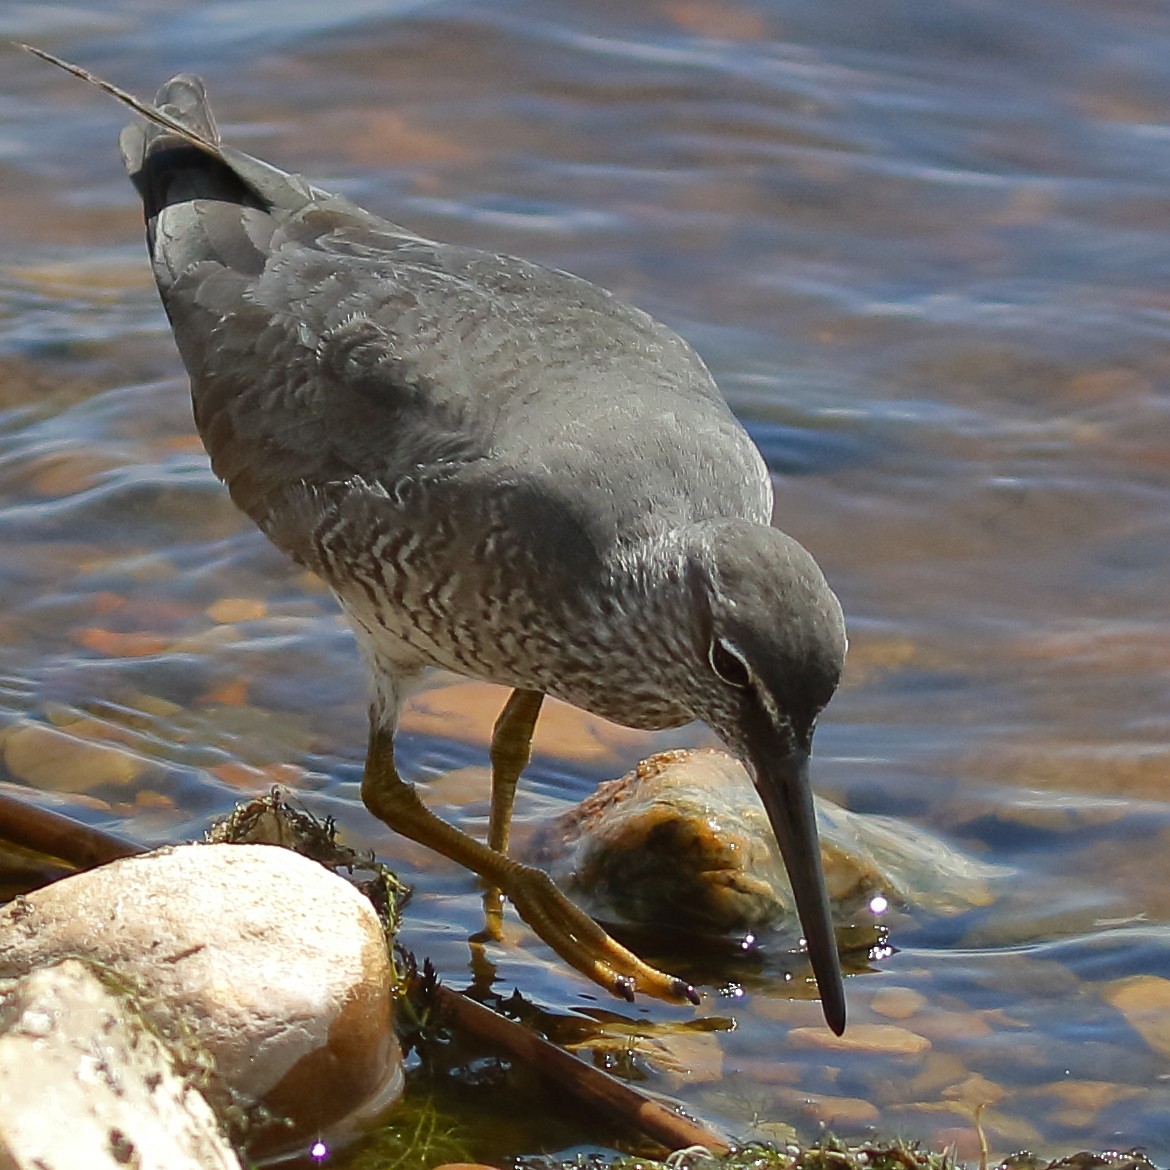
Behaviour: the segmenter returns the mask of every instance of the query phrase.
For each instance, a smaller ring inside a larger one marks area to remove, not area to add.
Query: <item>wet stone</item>
[[[486,745],[490,742],[493,727],[509,692],[492,684],[463,681],[444,681],[413,696],[402,713],[399,730],[411,733],[440,736],[465,742]],[[543,704],[535,740],[537,750],[551,750],[558,758],[603,764],[616,760],[620,754],[647,749],[652,738],[646,733],[624,728],[561,702],[550,699]]]
[[[914,1020],[915,1028],[933,1043],[948,1044],[973,1040],[990,1035],[993,1029],[983,1011],[951,1009],[947,1010],[937,1010],[917,1016]]]
[[[785,868],[762,805],[742,763],[724,752],[683,750],[658,753],[621,778],[601,785],[590,797],[540,829],[528,844],[527,855],[600,920],[733,937],[795,921],[794,904]],[[858,815],[819,799],[816,803],[826,882],[836,917],[842,925],[875,921],[889,904],[923,906],[941,914],[990,902],[989,880],[1007,871],[976,863],[928,832],[890,817]]]
[[[148,761],[113,746],[92,742],[31,720],[21,720],[0,731],[0,755],[9,778],[39,789],[62,792],[80,792],[106,785],[126,785],[140,778],[151,765]]]
[[[821,1027],[797,1027],[789,1032],[787,1042],[794,1047],[839,1052],[865,1053],[890,1056],[921,1057],[931,1050],[931,1041],[924,1036],[894,1024],[852,1024],[841,1037]]]
[[[120,1170],[129,1165],[141,1170],[239,1170],[240,1163],[224,1137],[217,1116],[193,1083],[176,1069],[172,1054],[141,1017],[133,1000],[117,995],[80,961],[71,959],[38,969],[0,989],[0,1165],[9,1170]]]
[[[972,1073],[961,1081],[945,1089],[942,1094],[942,1098],[947,1101],[956,1101],[973,1110],[977,1107],[997,1103],[1005,1097],[1007,1090],[978,1073]]]
[[[887,1079],[881,1084],[874,1087],[873,1094],[878,1103],[887,1106],[903,1103],[908,1099],[927,1100],[941,1100],[943,1092],[949,1087],[959,1083],[968,1075],[967,1066],[961,1057],[954,1052],[932,1049],[912,1076],[904,1079],[892,1080]]]
[[[117,631],[95,626],[81,628],[72,633],[73,640],[80,646],[99,655],[114,658],[131,658],[155,656],[166,652],[171,645],[171,639],[151,631]]]
[[[332,1146],[362,1120],[383,1110],[402,1090],[404,1072],[392,1026],[391,968],[381,926],[369,902],[346,881],[299,854],[271,845],[194,845],[137,856],[61,880],[0,909],[0,977],[18,975],[66,956],[79,956],[112,971],[138,989],[146,1011],[165,1034],[190,1036],[209,1055],[219,1082],[243,1101],[260,1102],[292,1126],[258,1134],[254,1153],[295,1143],[309,1135],[329,1134]]]
[[[985,1108],[980,1115],[980,1121],[993,1148],[1004,1149],[1035,1148],[1044,1145],[1044,1136],[1039,1128],[1026,1118],[1014,1115],[997,1108]]]
[[[224,598],[210,605],[207,612],[212,621],[223,624],[234,624],[262,619],[267,613],[267,604],[260,599],[237,598]]]
[[[902,987],[882,987],[875,992],[870,1001],[870,1010],[874,1013],[890,1019],[903,1020],[910,1018],[922,1011],[928,1002],[925,996],[913,989]]]
[[[872,1102],[859,1098],[810,1093],[797,1089],[783,1089],[777,1094],[776,1105],[779,1112],[790,1115],[797,1111],[838,1133],[849,1133],[880,1124],[880,1112]]]
[[[1038,1086],[1022,1095],[1039,1114],[1050,1117],[1055,1123],[1074,1131],[1088,1129],[1094,1125],[1101,1111],[1122,1102],[1131,1102],[1145,1095],[1147,1090],[1136,1085],[1124,1085],[1101,1081],[1064,1080]]]
[[[1150,1047],[1164,1056],[1170,1056],[1170,979],[1153,975],[1141,975],[1116,981],[1106,986],[1102,993],[1106,1001],[1123,1014],[1126,1020]]]
[[[699,36],[736,40],[758,40],[767,35],[768,29],[766,18],[758,11],[748,7],[724,2],[714,3],[709,0],[665,0],[662,7],[667,16],[685,30]]]

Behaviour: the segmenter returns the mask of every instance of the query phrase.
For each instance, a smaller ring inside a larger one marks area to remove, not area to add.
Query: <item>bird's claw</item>
[[[615,940],[592,919],[570,901],[543,871],[516,864],[501,886],[523,920],[568,963],[600,985],[630,1003],[638,992],[668,1001],[698,1003],[700,998],[692,986],[649,965]]]

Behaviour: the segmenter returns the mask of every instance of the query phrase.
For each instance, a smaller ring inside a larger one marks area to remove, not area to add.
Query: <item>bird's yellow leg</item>
[[[490,754],[492,774],[492,799],[488,835],[488,847],[500,853],[507,853],[513,805],[519,777],[530,760],[532,739],[544,696],[540,691],[516,689],[511,694],[494,726]]]
[[[695,990],[683,981],[652,968],[610,937],[592,919],[571,903],[542,871],[519,864],[455,828],[427,808],[412,785],[402,780],[395,769],[391,734],[372,722],[361,797],[369,810],[391,828],[470,869],[504,892],[525,922],[567,962],[606,989],[630,1001],[638,991],[664,1000],[699,1002]]]
[[[544,695],[539,691],[516,689],[511,694],[494,726],[490,754],[492,777],[491,807],[488,834],[488,848],[505,855],[508,851],[513,806],[519,778],[530,759],[532,739]],[[491,887],[484,893],[485,934],[496,941],[502,937],[502,919],[503,897],[499,887]]]

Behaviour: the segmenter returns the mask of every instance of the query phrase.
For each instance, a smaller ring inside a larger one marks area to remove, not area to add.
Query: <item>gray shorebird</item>
[[[698,1000],[692,987],[643,963],[564,897],[544,874],[506,856],[512,801],[544,695],[549,694],[626,726],[657,730],[701,719],[749,766],[788,869],[826,1021],[838,1033],[846,1024],[843,987],[821,867],[808,775],[813,725],[837,687],[847,643],[840,605],[808,551],[771,525],[772,489],[765,463],[692,348],[671,330],[592,283],[524,260],[431,241],[221,142],[200,79],[182,74],[161,87],[153,106],[43,52],[31,50],[115,95],[146,119],[126,127],[119,141],[127,170],[143,201],[149,254],[162,300],[190,378],[195,421],[215,471],[237,504],[279,548],[327,582],[354,631],[372,683],[362,801],[384,823],[478,873],[569,963],[618,995]],[[492,735],[492,813],[485,845],[432,814],[394,766],[393,739],[402,702],[428,666],[514,688]]]

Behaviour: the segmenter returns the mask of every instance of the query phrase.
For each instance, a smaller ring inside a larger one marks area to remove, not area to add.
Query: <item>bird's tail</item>
[[[26,50],[101,89],[141,115],[146,124],[134,122],[121,131],[120,146],[126,169],[142,198],[152,259],[164,301],[171,282],[200,259],[213,259],[239,272],[259,273],[276,223],[325,194],[312,189],[300,176],[290,174],[222,144],[201,78],[183,73],[161,87],[152,105],[82,68],[32,46],[21,45]]]

